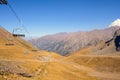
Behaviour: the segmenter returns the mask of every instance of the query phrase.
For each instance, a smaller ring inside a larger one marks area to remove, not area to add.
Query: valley
[[[120,80],[120,9],[119,11],[120,5],[120,0],[63,0],[0,0],[0,58],[0,80]]]
[[[112,42],[110,46],[103,47],[104,45],[100,43],[95,46],[90,46],[82,49],[82,50],[74,52],[68,55],[64,56],[58,54],[58,53],[42,50],[37,49],[37,48],[32,46],[32,45],[21,38],[17,38],[12,36],[12,34],[11,34],[4,29],[2,28],[0,28],[0,33],[6,35],[0,35],[0,76],[0,80],[120,80],[120,67],[119,69],[120,59],[119,52],[115,52],[113,43]],[[13,44],[15,45],[5,45],[7,41],[7,36],[5,36],[9,34],[9,38],[11,38]],[[114,54],[98,54],[98,52],[101,53],[110,53],[114,52]],[[33,49],[38,51],[32,51]],[[103,49],[101,50],[100,48],[102,47]],[[109,48],[109,52],[108,50]]]

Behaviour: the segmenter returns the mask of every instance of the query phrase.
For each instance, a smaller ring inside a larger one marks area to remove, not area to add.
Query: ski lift
[[[21,21],[19,17],[17,15],[13,9],[10,4],[8,4],[7,0],[0,0],[0,4],[8,5],[11,10],[16,17],[21,24]],[[25,37],[25,35],[23,34],[19,34],[14,32],[20,29],[18,28],[16,29],[14,29],[13,32],[13,36],[16,37]]]
[[[18,33],[19,31],[23,31],[22,30],[21,28],[16,28],[15,30],[14,28],[12,35],[15,37],[25,37],[25,34]]]
[[[37,52],[39,50],[34,50],[36,49],[32,50],[32,52]]]
[[[22,21],[21,20],[16,13],[10,4],[8,4],[7,0],[0,0],[0,4],[8,5],[8,6],[11,10],[17,19],[18,21],[21,25],[23,27]],[[18,33],[19,31],[23,31],[22,30],[20,27],[18,28],[13,29],[12,35],[14,36],[12,37],[25,37],[25,34]],[[15,45],[12,43],[10,43],[8,39],[9,44],[8,42],[6,45],[9,46]],[[31,51],[36,52],[39,50],[34,49]]]
[[[14,46],[14,44],[11,38],[8,38],[7,41],[8,42],[4,45],[9,46]]]
[[[4,45],[9,46],[14,46],[14,44],[12,43],[7,43]]]

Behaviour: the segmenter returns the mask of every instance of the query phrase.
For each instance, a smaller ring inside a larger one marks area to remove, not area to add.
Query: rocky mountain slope
[[[66,54],[78,51],[83,48],[89,46],[93,45],[97,45],[98,43],[102,41],[103,42],[105,42],[109,40],[113,37],[114,33],[119,27],[117,26],[115,27],[111,27],[106,29],[100,30],[95,30],[83,32],[79,32],[65,33],[61,33],[52,35],[48,35],[37,39],[34,39],[34,43],[36,43],[36,45],[38,48],[50,51],[53,51],[59,53],[63,55],[67,55]],[[29,41],[32,43],[33,43],[33,41]]]
[[[40,49],[51,51],[57,52],[58,53],[62,55],[66,55],[70,53],[77,52],[75,51],[79,51],[83,48],[91,46],[96,45],[102,42],[104,43],[112,38],[113,38],[113,36],[115,32],[119,27],[120,29],[120,19],[118,19],[116,20],[110,24],[108,28],[100,30],[95,29],[97,30],[87,31],[81,31],[77,32],[65,33],[66,32],[60,33],[56,33],[58,34],[44,36],[33,40],[29,40],[33,45],[33,43],[37,45],[36,46]]]

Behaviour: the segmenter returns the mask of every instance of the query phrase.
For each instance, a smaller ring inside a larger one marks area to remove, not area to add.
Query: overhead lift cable
[[[10,4],[9,2],[8,5],[8,6],[11,10],[20,24],[22,28],[24,28],[25,31],[31,39],[34,44],[33,44],[35,48],[36,49],[31,50],[34,52],[36,52],[37,51],[35,45],[35,44],[32,37],[24,25],[21,20],[18,16],[17,14]],[[20,36],[21,37],[25,37],[25,35],[23,34],[16,34],[14,33],[15,29],[13,31],[13,36],[16,37]],[[19,28],[18,27],[18,29],[19,29]]]
[[[25,35],[23,34],[16,34],[15,31],[19,29],[24,28],[24,29],[27,33],[31,39],[32,41],[33,39],[30,34],[27,30],[26,28],[19,17],[18,16],[17,14],[10,4],[10,2],[9,4],[7,0],[0,0],[0,4],[7,5],[8,5],[8,6],[12,12],[13,13],[20,24],[21,26],[19,28],[13,29],[12,35],[15,37],[25,37]],[[35,46],[35,42],[34,45],[35,49],[31,50],[34,52],[38,51],[36,47]],[[34,42],[34,41],[33,40],[33,42]]]
[[[20,30],[22,29],[23,25],[21,20],[16,13],[10,4],[9,3],[7,4],[10,9],[13,13],[20,24],[20,27],[19,27],[15,29],[14,28],[12,33],[14,37],[25,37],[25,35],[23,34],[16,34],[15,31]]]

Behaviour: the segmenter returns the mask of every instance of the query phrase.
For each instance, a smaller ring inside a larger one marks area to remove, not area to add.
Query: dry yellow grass
[[[84,67],[82,69],[86,70],[88,74],[88,75],[96,77],[97,79],[104,80],[120,80],[120,66],[119,68],[120,64],[120,52],[116,52],[115,49],[114,43],[112,41],[111,44],[108,46],[104,44],[106,43],[100,42],[99,44],[91,46],[84,48],[79,51],[73,53],[69,56],[68,56],[64,59],[69,62],[75,63],[77,65],[82,66]]]
[[[5,46],[8,32],[3,29],[0,28],[0,80],[41,80],[108,80],[106,79],[111,80],[120,79],[114,75],[116,77],[110,78],[106,78],[106,76],[102,76],[103,72],[103,70],[108,73],[109,72],[119,73],[120,71],[119,65],[120,63],[120,58],[118,57],[101,56],[81,55],[82,54],[87,54],[87,53],[92,51],[93,47],[91,47],[83,49],[77,53],[71,55],[66,57],[60,56],[60,55],[53,52],[43,51],[45,50],[40,50],[36,52],[33,52],[30,50],[35,49],[31,44],[20,38],[15,38],[11,35],[9,33],[9,37],[15,40],[14,43],[16,45],[12,46]],[[104,75],[106,75],[105,72]],[[92,56],[92,60],[91,58]],[[89,60],[89,64],[88,62]],[[98,47],[99,49],[99,46]]]
[[[49,52],[42,50],[40,50],[36,52],[33,52],[30,50],[35,49],[33,46],[24,40],[20,38],[16,38],[14,37],[6,31],[4,29],[0,28],[0,80],[6,80],[4,79],[11,80],[96,80],[96,78],[88,76],[85,71],[82,71],[75,67],[70,64],[69,65],[62,62],[59,62],[60,59],[61,61],[64,57],[57,54],[53,52]],[[5,35],[9,35],[9,39],[10,38],[15,41],[10,41],[14,43],[14,45],[12,46],[7,46],[5,45],[7,42],[8,37]],[[58,62],[57,60],[58,58]]]
[[[115,56],[101,55],[73,55],[75,56],[70,56],[65,59],[69,62],[72,62],[80,66],[82,65],[86,71],[87,71],[90,76],[92,76],[96,77],[101,80],[120,80],[120,66],[119,68],[120,64],[120,56]]]

